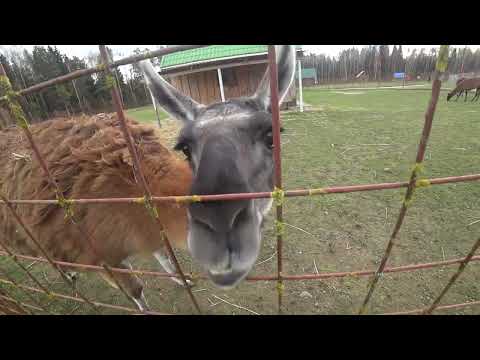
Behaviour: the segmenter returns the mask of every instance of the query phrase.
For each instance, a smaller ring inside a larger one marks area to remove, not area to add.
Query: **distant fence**
[[[476,240],[468,254],[462,258],[429,263],[404,265],[390,268],[386,266],[393,248],[398,242],[398,235],[409,208],[412,204],[414,192],[429,186],[480,180],[480,174],[476,174],[430,179],[421,178],[424,157],[442,84],[439,76],[446,70],[448,55],[448,46],[441,47],[432,82],[431,94],[415,161],[409,180],[402,182],[331,187],[297,190],[283,190],[281,168],[280,118],[278,102],[278,82],[274,46],[269,46],[268,56],[270,75],[272,119],[274,140],[275,188],[270,192],[254,193],[156,197],[152,195],[140,166],[136,147],[132,141],[124,115],[116,83],[112,82],[111,96],[134,164],[135,177],[144,194],[142,198],[65,199],[62,190],[56,182],[34,139],[18,102],[19,97],[41,90],[49,86],[101,71],[109,76],[112,68],[169,53],[199,47],[190,45],[172,47],[126,58],[109,64],[105,46],[99,45],[103,64],[93,68],[76,71],[17,92],[13,91],[4,71],[0,66],[4,94],[0,99],[9,109],[29,141],[36,159],[42,167],[46,177],[56,193],[56,200],[8,199],[0,192],[0,205],[6,206],[17,223],[37,246],[43,257],[33,257],[15,253],[0,239],[0,256],[9,257],[37,286],[28,286],[17,282],[6,271],[2,271],[4,277],[0,278],[0,313],[15,314],[54,313],[48,306],[39,301],[33,294],[43,294],[54,300],[69,300],[89,305],[95,313],[103,307],[129,313],[143,313],[135,308],[103,303],[89,299],[76,288],[62,268],[67,268],[108,273],[126,273],[163,278],[180,277],[195,309],[202,313],[195,296],[186,281],[195,277],[183,272],[170,244],[166,238],[167,251],[174,261],[177,273],[173,274],[135,269],[131,270],[112,268],[105,265],[99,266],[62,262],[50,257],[26,223],[18,216],[16,205],[55,204],[63,208],[72,225],[82,230],[82,224],[76,222],[70,208],[71,204],[126,203],[143,203],[149,216],[160,225],[154,210],[157,202],[227,201],[245,199],[273,198],[276,210],[275,231],[277,243],[277,272],[273,275],[248,276],[246,281],[276,281],[278,312],[282,313],[282,300],[286,281],[366,276],[371,277],[365,298],[359,310],[359,314],[364,314],[378,282],[381,276],[390,273],[411,271],[459,264],[457,270],[431,305],[423,309],[406,310],[402,314],[429,314],[433,311],[479,305],[480,301],[439,306],[441,300],[469,263],[480,259],[475,253],[480,245],[480,238]],[[307,196],[324,196],[342,193],[394,189],[407,188],[397,221],[393,229],[380,265],[377,269],[345,272],[331,272],[312,274],[288,275],[283,272],[283,206],[286,197]],[[72,295],[56,293],[43,285],[22,261],[27,260],[50,264],[72,290]],[[33,303],[20,302],[9,291],[13,287],[27,294]],[[129,294],[117,283],[127,299],[133,302]],[[144,311],[143,314],[163,314],[156,311]],[[202,273],[194,278],[207,278]],[[85,235],[90,242],[91,235]]]

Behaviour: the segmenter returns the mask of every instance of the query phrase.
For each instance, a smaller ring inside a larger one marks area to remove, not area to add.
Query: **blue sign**
[[[395,79],[401,79],[405,78],[405,73],[401,72],[403,73],[395,73],[393,74]]]

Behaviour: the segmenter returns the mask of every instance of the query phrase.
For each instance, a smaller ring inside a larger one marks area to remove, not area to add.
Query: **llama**
[[[131,255],[151,252],[168,272],[172,273],[176,270],[165,255],[161,229],[136,205],[121,204],[73,205],[75,220],[91,237],[87,240],[80,229],[64,219],[64,212],[58,205],[14,205],[18,213],[47,252],[55,260],[93,265],[108,265],[121,268],[132,268],[128,259]],[[116,115],[103,115],[90,117],[59,118],[30,126],[30,130],[59,186],[67,198],[95,198],[142,197],[142,191],[136,182],[131,158]],[[49,184],[23,133],[19,128],[12,127],[0,132],[0,192],[12,199],[56,199],[55,191]],[[128,119],[128,123],[140,157],[142,168],[154,194],[173,195],[184,195],[188,193],[192,179],[191,170],[182,158],[171,152],[161,144],[154,128]],[[23,254],[39,256],[40,252],[14,220],[6,206],[0,206],[0,250],[4,245]],[[174,247],[185,248],[187,229],[185,206],[162,203],[156,206],[166,235]],[[115,278],[132,295],[141,311],[148,308],[143,292],[143,285],[137,276],[116,273]],[[116,287],[114,280],[102,273],[109,284]],[[182,283],[178,278],[172,278],[175,282]]]
[[[456,99],[455,97],[455,101],[458,101],[458,98],[465,92],[466,96],[467,95],[467,91],[465,90],[463,90],[458,93]],[[459,78],[456,82],[456,86],[457,86],[464,80],[466,79],[462,77],[463,78]]]
[[[480,78],[471,78],[469,79],[459,79],[455,88],[455,89],[448,93],[447,97],[447,101],[449,101],[454,95],[458,94],[456,100],[464,91],[465,93],[465,101],[467,101],[468,92],[469,90],[476,89],[476,93],[473,100],[478,97],[480,85]]]
[[[480,96],[480,86],[476,88],[476,91],[474,96],[471,101],[474,102],[472,101],[477,101]]]
[[[107,264],[113,267],[131,268],[129,258],[137,254],[151,254],[167,272],[174,273],[175,269],[164,248],[164,235],[175,248],[187,248],[192,256],[206,271],[211,281],[220,288],[229,289],[239,284],[250,272],[259,254],[263,221],[272,204],[272,199],[247,200],[183,204],[159,203],[157,207],[163,230],[135,204],[118,204],[74,205],[76,222],[93,235],[95,252],[77,227],[64,221],[64,211],[58,205],[13,205],[54,260],[96,265]],[[174,150],[183,152],[185,159],[181,158],[162,145],[153,127],[127,119],[140,159],[140,164],[154,196],[258,192],[271,191],[274,184],[272,123],[268,69],[254,95],[205,106],[182,94],[156,73],[148,60],[139,63],[149,89],[161,107],[183,124]],[[31,131],[64,195],[69,198],[142,197],[142,191],[134,176],[130,155],[115,115],[111,116],[52,120],[31,126]],[[0,132],[0,191],[11,199],[55,199],[55,192],[49,185],[22,132],[16,127]],[[37,250],[3,205],[0,209],[0,244],[10,246],[22,253],[38,256]],[[295,68],[295,51],[293,46],[276,45],[280,105],[293,81]],[[135,300],[140,310],[148,309],[141,280],[133,274],[116,273],[115,278]],[[102,273],[107,282],[116,287],[112,279]],[[13,158],[12,153],[23,155]],[[178,278],[171,279],[181,284]]]

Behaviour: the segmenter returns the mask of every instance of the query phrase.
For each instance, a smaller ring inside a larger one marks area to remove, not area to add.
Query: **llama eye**
[[[183,152],[187,159],[188,160],[192,159],[191,158],[191,152],[190,148],[187,144],[179,142],[174,148],[174,150],[181,151]]]
[[[265,143],[268,148],[271,149],[273,148],[273,136],[272,131],[269,131],[265,136]]]
[[[187,146],[189,145],[183,145],[181,149],[181,150],[187,158],[188,159],[190,160],[191,156],[191,152],[189,147]]]

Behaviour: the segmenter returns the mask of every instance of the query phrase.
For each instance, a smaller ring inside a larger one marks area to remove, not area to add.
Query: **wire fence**
[[[18,92],[13,90],[3,68],[0,64],[0,94],[0,102],[7,107],[26,137],[43,171],[48,183],[55,191],[56,199],[44,200],[26,199],[9,199],[0,192],[0,205],[6,207],[19,226],[36,246],[43,257],[35,257],[16,253],[0,237],[0,257],[8,257],[35,283],[36,287],[24,285],[15,280],[7,271],[0,269],[0,314],[33,314],[40,313],[55,314],[47,305],[42,305],[33,294],[42,294],[52,301],[67,300],[90,306],[94,312],[99,313],[101,308],[117,310],[126,313],[138,313],[150,315],[163,315],[163,313],[110,304],[89,299],[76,287],[75,282],[67,275],[65,268],[103,273],[111,278],[127,299],[135,306],[135,301],[116,278],[115,274],[129,274],[162,278],[176,277],[181,279],[192,303],[198,313],[203,313],[187,280],[205,279],[207,275],[184,272],[167,237],[161,230],[160,234],[176,270],[174,274],[147,270],[114,268],[107,265],[89,265],[55,260],[48,254],[29,227],[16,212],[16,205],[54,204],[64,209],[67,220],[87,239],[93,253],[97,252],[93,235],[84,229],[76,219],[72,207],[75,203],[92,205],[101,204],[139,203],[144,205],[148,216],[162,230],[156,207],[156,203],[167,202],[184,203],[210,201],[231,201],[245,199],[272,198],[275,204],[276,216],[274,227],[277,243],[277,271],[275,275],[249,276],[245,281],[275,281],[278,297],[278,313],[282,313],[282,302],[285,281],[354,277],[370,277],[367,293],[358,314],[367,314],[370,300],[382,275],[392,273],[413,271],[459,264],[457,270],[431,305],[424,309],[409,310],[389,314],[429,314],[436,311],[479,305],[480,301],[439,306],[440,302],[470,262],[480,260],[475,254],[480,245],[480,238],[475,242],[466,257],[428,263],[406,265],[394,267],[386,267],[393,248],[398,243],[398,235],[416,190],[429,186],[480,180],[480,174],[476,174],[427,179],[420,178],[426,149],[442,84],[440,77],[446,70],[448,59],[448,46],[442,44],[432,81],[431,98],[426,112],[423,130],[409,181],[403,182],[342,186],[294,190],[283,190],[282,183],[280,130],[280,117],[278,99],[278,85],[275,46],[269,46],[268,59],[271,93],[272,126],[273,130],[275,175],[275,187],[272,192],[158,197],[151,193],[139,160],[137,150],[124,115],[116,82],[111,80],[111,96],[132,161],[135,177],[144,195],[142,198],[117,198],[67,199],[53,176],[34,139],[19,101],[22,97],[50,86],[102,71],[109,77],[113,68],[170,53],[202,47],[207,45],[192,45],[176,46],[129,57],[110,63],[104,45],[98,45],[103,63],[97,67],[76,71],[60,77],[43,82]],[[377,269],[342,272],[329,272],[289,275],[283,273],[282,251],[284,230],[283,213],[284,199],[288,197],[309,196],[324,196],[332,194],[397,189],[406,188],[404,200],[381,262]],[[29,267],[22,264],[25,260],[49,264],[72,290],[72,296],[52,291],[39,280]],[[13,288],[26,294],[32,303],[19,302],[11,292]]]

